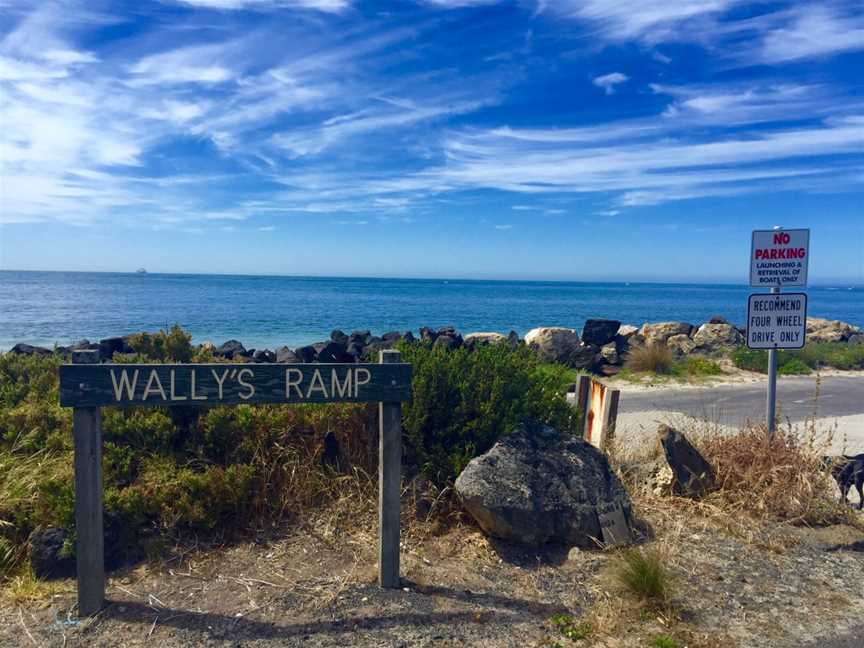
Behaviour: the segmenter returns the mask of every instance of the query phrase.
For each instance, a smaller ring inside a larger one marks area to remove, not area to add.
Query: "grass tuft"
[[[644,603],[655,609],[663,611],[668,610],[671,605],[673,590],[672,578],[663,554],[657,548],[628,548],[621,552],[614,565],[614,574],[618,583]]]
[[[670,374],[675,364],[675,359],[672,351],[664,344],[650,344],[645,346],[631,348],[627,355],[625,362],[625,368],[635,372],[651,372],[659,374]]]

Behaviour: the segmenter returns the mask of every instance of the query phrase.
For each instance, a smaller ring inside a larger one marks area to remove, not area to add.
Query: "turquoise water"
[[[741,285],[661,284],[336,278],[100,273],[67,273],[0,271],[0,349],[7,349],[17,342],[50,346],[87,338],[91,340],[145,330],[152,331],[177,323],[192,332],[195,342],[208,340],[218,343],[234,337],[250,348],[296,346],[327,338],[332,329],[369,329],[376,333],[451,325],[463,332],[516,330],[520,335],[539,325],[561,325],[580,329],[586,318],[607,317],[638,325],[647,321],[679,320],[700,323],[717,314],[741,325],[746,317],[748,287]],[[864,325],[864,287],[822,286],[809,288],[809,314]]]

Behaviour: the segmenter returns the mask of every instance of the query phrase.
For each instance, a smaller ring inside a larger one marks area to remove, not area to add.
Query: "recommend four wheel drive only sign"
[[[795,349],[804,347],[806,327],[807,295],[803,293],[751,294],[748,301],[747,332],[747,346],[752,349]]]
[[[768,288],[788,286],[806,286],[809,256],[809,229],[792,229],[788,230],[753,230],[750,264],[750,286],[755,287]]]

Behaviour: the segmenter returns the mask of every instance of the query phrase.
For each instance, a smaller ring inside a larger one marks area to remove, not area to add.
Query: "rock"
[[[467,334],[464,338],[464,343],[467,348],[473,349],[479,346],[506,342],[508,338],[501,333],[493,332],[476,332]]]
[[[331,341],[318,350],[316,357],[316,361],[322,363],[347,363],[354,362],[354,357],[348,354],[346,347],[339,343]]]
[[[721,316],[717,315],[713,315],[709,320],[708,323],[711,324],[727,324],[729,323],[726,319]]]
[[[33,531],[29,539],[30,564],[36,577],[45,579],[66,577],[74,575],[76,570],[74,556],[61,555],[68,535],[64,529],[55,527],[50,527]]]
[[[354,343],[359,345],[362,347],[368,344],[371,340],[373,336],[369,330],[362,331],[353,331],[349,337],[348,344]]]
[[[733,348],[739,346],[744,343],[745,339],[734,325],[726,323],[706,323],[699,327],[693,337],[693,341],[696,347],[701,350],[710,351],[716,351]]]
[[[395,331],[390,331],[392,332],[387,332],[382,335],[382,339],[384,342],[393,343],[400,341],[402,338],[402,334]]]
[[[95,350],[99,348],[98,343],[92,343],[86,339],[82,339],[70,345],[68,348],[69,351],[86,350]]]
[[[607,363],[613,365],[619,364],[621,358],[620,358],[617,347],[616,342],[611,342],[601,347],[600,353],[603,360]]]
[[[231,360],[238,356],[243,356],[247,351],[241,342],[232,339],[225,342],[213,350],[213,355]]]
[[[13,346],[8,353],[13,353],[18,355],[27,356],[36,355],[40,356],[51,355],[52,351],[46,348],[22,343],[18,343]]]
[[[569,360],[566,364],[572,368],[579,369],[584,369],[588,370],[593,368],[602,361],[599,348],[593,345],[581,345],[571,352]]]
[[[585,323],[582,334],[582,341],[587,344],[592,344],[601,347],[613,341],[621,326],[621,322],[616,320],[600,319],[588,319]]]
[[[687,439],[684,435],[668,426],[661,424],[658,429],[658,434],[666,456],[667,461],[675,477],[674,489],[676,493],[694,497],[700,497],[715,487],[715,475],[711,466]]]
[[[301,362],[301,360],[293,350],[286,346],[284,346],[276,351],[276,363],[291,364]]]
[[[272,363],[276,362],[276,355],[274,352],[267,349],[261,349],[255,351],[252,357],[256,362],[263,363]]]
[[[361,345],[353,342],[348,345],[346,352],[347,354],[352,357],[354,362],[359,362],[363,359],[364,347]]]
[[[507,342],[510,347],[514,349],[523,343],[523,341],[519,335],[515,331],[511,330],[507,337]]]
[[[616,475],[612,471],[605,455],[582,439],[560,434],[550,427],[534,423],[522,423],[499,441],[486,453],[472,460],[455,481],[455,489],[467,510],[487,534],[502,539],[534,546],[550,542],[558,542],[590,547],[596,546],[594,538],[602,538],[596,506],[617,504],[622,507],[629,523],[631,511],[630,499]]]
[[[216,347],[211,341],[204,341],[199,345],[201,350],[205,352],[209,352],[212,354]]]
[[[402,336],[403,340],[408,343],[412,343],[416,341],[415,337],[411,331],[406,331]]]
[[[846,341],[854,335],[861,333],[861,329],[848,323],[837,320],[829,320],[821,318],[808,317],[806,323],[806,340],[809,342],[837,342]]]
[[[122,353],[132,350],[127,345],[126,340],[121,337],[112,337],[100,340],[98,345],[100,356],[103,360],[110,360],[115,353]]]
[[[847,342],[850,344],[864,344],[864,333],[855,333],[848,338]]]
[[[330,335],[330,339],[334,342],[341,344],[347,347],[349,340],[349,336],[340,330],[337,329],[332,331]]]
[[[419,329],[419,333],[421,341],[425,342],[434,343],[437,333],[428,327],[423,327]]]
[[[684,335],[689,336],[693,328],[692,324],[680,322],[662,322],[658,323],[644,323],[637,333],[644,339],[644,345],[663,344],[671,337],[675,335]]]
[[[439,328],[436,334],[439,336],[443,335],[447,335],[453,337],[459,336],[454,326],[444,326]]]
[[[569,364],[573,355],[578,352],[581,346],[581,341],[575,330],[561,327],[541,327],[530,330],[525,337],[525,344],[536,350],[541,359],[547,362],[553,362],[565,364]]]
[[[299,362],[304,363],[310,363],[314,362],[317,356],[317,349],[312,345],[306,345],[295,349],[294,352],[297,357]]]
[[[688,355],[694,351],[696,347],[695,342],[687,335],[679,334],[669,337],[666,341],[666,346],[678,356]]]
[[[462,336],[447,333],[443,334],[438,334],[433,345],[434,348],[442,347],[449,350],[453,350],[462,346],[463,341],[461,337]]]
[[[638,332],[638,327],[628,324],[622,324],[619,328],[617,332],[617,336],[627,339]]]
[[[656,495],[668,495],[673,493],[674,474],[664,458],[626,462],[620,466],[620,472],[623,480],[630,487],[646,492],[650,492]]]
[[[604,364],[599,368],[600,374],[607,377],[611,377],[616,375],[621,372],[622,367],[620,365]]]

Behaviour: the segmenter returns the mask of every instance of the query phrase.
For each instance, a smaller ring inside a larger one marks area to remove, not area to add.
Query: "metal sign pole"
[[[773,439],[775,433],[776,419],[776,390],[777,368],[777,352],[776,348],[768,349],[768,375],[767,398],[767,430],[769,439]],[[779,286],[771,289],[771,294],[779,294],[780,290]]]
[[[767,418],[767,431],[769,439],[773,439],[775,433],[776,421],[776,389],[777,367],[777,352],[776,348],[771,348],[768,353],[768,377],[766,414]],[[771,294],[779,294],[781,289],[781,284],[778,278],[778,285],[771,288]],[[777,231],[782,229],[781,226],[774,226],[773,230]]]

